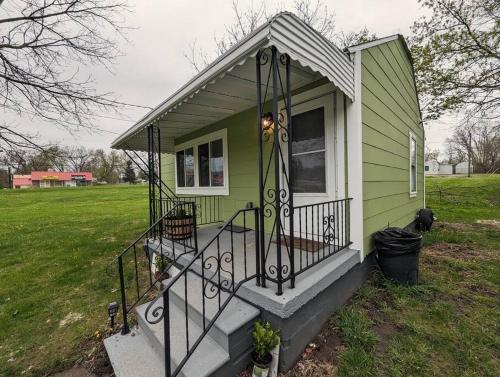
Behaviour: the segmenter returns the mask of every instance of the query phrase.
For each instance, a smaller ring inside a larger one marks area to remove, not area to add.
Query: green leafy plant
[[[279,331],[273,330],[269,322],[265,321],[266,322],[255,322],[255,328],[253,334],[254,344],[254,348],[255,352],[260,359],[264,359],[279,343],[280,339],[279,335]]]
[[[172,213],[167,217],[170,219],[185,219],[190,217],[193,216],[189,213],[183,208],[177,208],[172,211]]]
[[[165,256],[157,255],[155,257],[155,263],[156,271],[163,272],[168,268],[171,263],[171,259]]]

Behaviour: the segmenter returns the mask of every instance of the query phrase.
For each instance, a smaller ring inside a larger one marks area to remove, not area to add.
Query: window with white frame
[[[176,188],[179,193],[203,194],[214,193],[228,195],[227,158],[227,133],[225,129],[204,136],[182,144],[176,147]]]
[[[416,138],[414,134],[410,133],[409,140],[410,165],[410,195],[414,196],[417,192],[417,142]]]

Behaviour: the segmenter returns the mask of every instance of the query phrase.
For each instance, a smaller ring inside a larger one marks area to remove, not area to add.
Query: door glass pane
[[[324,115],[324,108],[322,107],[316,109],[292,116],[293,137],[292,135],[292,148],[293,154],[317,150],[321,150],[325,148],[325,138]]]
[[[211,180],[211,186],[224,186],[224,164],[223,151],[222,138],[211,142],[210,150],[211,156],[210,160]]]
[[[184,162],[184,151],[180,151],[176,153],[177,162],[176,160],[177,170],[177,186],[180,187],[185,187],[185,183]]]
[[[198,146],[199,171],[199,186],[204,187],[210,186],[210,182],[209,159],[209,144],[207,143]]]
[[[185,150],[185,183],[186,187],[194,187],[194,161],[193,148],[189,148]]]
[[[293,192],[298,193],[322,193],[326,192],[325,161],[325,151],[296,155],[292,157],[293,176],[292,187]]]

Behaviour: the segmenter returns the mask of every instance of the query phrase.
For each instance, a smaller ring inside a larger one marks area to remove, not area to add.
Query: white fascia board
[[[351,53],[374,47],[382,44],[396,40],[400,38],[399,34],[389,36],[385,37],[368,42],[362,43],[360,44],[347,47],[348,52]]]

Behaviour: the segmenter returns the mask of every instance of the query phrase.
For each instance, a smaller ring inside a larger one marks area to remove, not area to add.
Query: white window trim
[[[175,145],[174,151],[176,157],[178,151],[184,150],[189,148],[193,148],[194,164],[194,187],[178,187],[177,180],[177,157],[174,158],[174,168],[175,184],[176,194],[185,195],[218,195],[229,196],[229,183],[228,158],[227,129],[222,129],[217,131],[216,131],[188,141],[181,144]],[[199,187],[199,171],[198,146],[218,139],[222,139],[224,163],[224,167],[223,171],[224,177],[224,186],[216,187]]]
[[[409,132],[409,194],[410,198],[416,197],[418,192],[418,145],[416,136],[413,132]],[[411,166],[412,164],[411,145],[413,139],[415,142],[415,191],[412,191],[412,171]]]
[[[337,114],[336,109],[336,89],[333,84],[329,83],[296,95],[292,96],[292,116],[322,107],[325,109],[325,158],[326,168],[325,174],[326,184],[326,191],[322,193],[294,193],[294,197],[301,201],[301,199],[311,198],[311,203],[342,198],[344,193],[343,187],[345,187],[343,178],[344,174],[344,166],[337,166],[338,157],[337,153],[344,153],[343,142],[343,136],[340,141],[336,120]],[[284,102],[280,100],[279,107],[284,113]],[[333,130],[326,126],[327,122],[333,122]],[[331,171],[330,166],[335,166],[334,175]],[[342,188],[339,194],[339,184],[341,184]],[[286,144],[283,149],[286,151]],[[338,179],[341,174],[342,179]],[[342,143],[341,147],[337,144]]]

